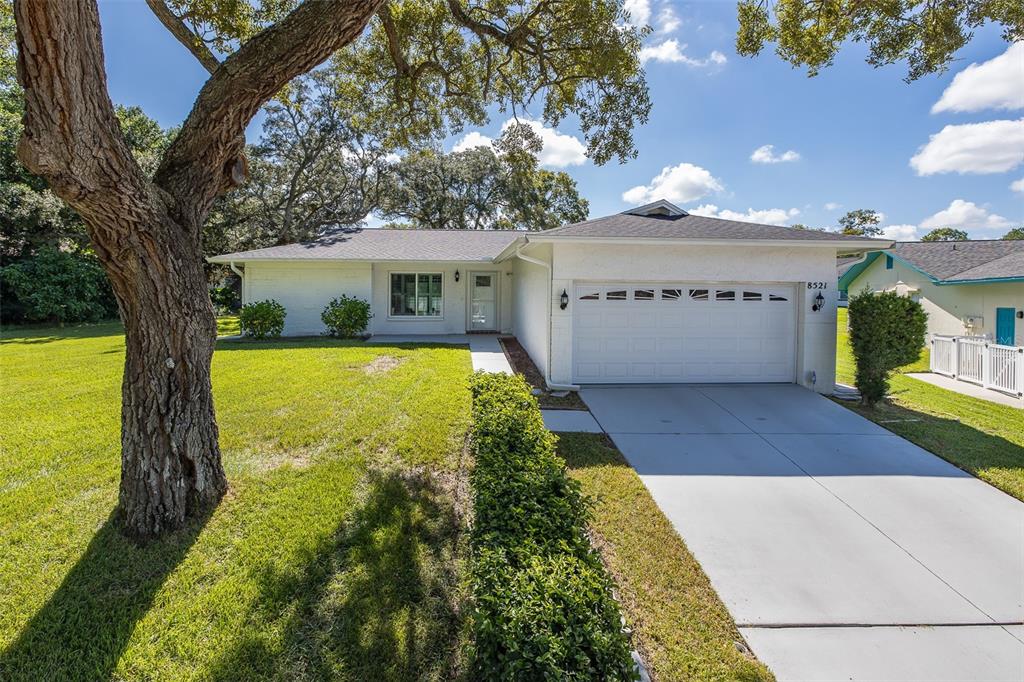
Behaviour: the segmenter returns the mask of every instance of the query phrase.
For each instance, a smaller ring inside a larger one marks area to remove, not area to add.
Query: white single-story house
[[[863,291],[894,291],[917,299],[928,314],[928,336],[979,336],[1006,346],[1024,346],[1024,240],[974,240],[938,242],[901,242],[884,251],[869,252],[858,262],[844,264],[839,286],[852,296]]]
[[[321,311],[331,299],[344,293],[371,301],[370,334],[459,334],[488,331],[516,335],[552,387],[615,383],[795,382],[826,394],[834,389],[837,293],[835,264],[838,253],[858,253],[890,247],[893,242],[690,215],[667,201],[659,201],[626,212],[541,232],[362,229],[337,232],[312,242],[216,256],[209,261],[230,265],[242,278],[242,303],[273,298],[286,307],[286,335],[322,334]]]

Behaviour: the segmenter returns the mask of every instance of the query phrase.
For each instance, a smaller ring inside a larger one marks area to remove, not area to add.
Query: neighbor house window
[[[392,273],[390,283],[391,306],[390,311],[391,316],[440,317],[442,313],[443,289],[443,277],[441,273]]]
[[[885,259],[885,269],[889,270],[893,269],[893,259],[892,255],[886,254]]]

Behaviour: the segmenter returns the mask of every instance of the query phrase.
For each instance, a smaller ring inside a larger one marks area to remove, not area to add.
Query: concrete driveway
[[[792,385],[718,385],[714,386],[586,387],[581,394],[599,423],[619,447],[703,567],[755,653],[783,680],[1024,680],[1024,504],[814,392]]]

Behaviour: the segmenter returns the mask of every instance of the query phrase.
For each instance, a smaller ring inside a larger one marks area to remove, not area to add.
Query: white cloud
[[[713,65],[721,65],[727,62],[726,55],[716,50],[711,52],[707,58],[701,59],[693,58],[683,53],[688,45],[679,43],[677,39],[668,39],[658,44],[646,46],[640,50],[639,57],[642,63],[653,61],[667,63],[682,63],[694,67],[705,67]]]
[[[637,27],[642,27],[648,24],[650,19],[651,11],[649,0],[624,0],[623,9],[629,14],[629,23]]]
[[[537,158],[540,165],[553,168],[583,165],[587,160],[585,145],[574,136],[562,133],[535,120],[520,118],[517,122],[529,125],[540,138],[543,146]],[[451,151],[456,152],[464,151],[479,146],[492,146],[493,139],[476,131],[471,131],[456,142]],[[509,119],[502,126],[502,132],[516,123],[516,119]]]
[[[787,162],[795,162],[801,158],[799,153],[793,150],[789,150],[777,155],[774,151],[774,145],[766,144],[753,151],[750,157],[751,162],[762,164],[771,164]]]
[[[688,163],[682,163],[675,166],[665,167],[649,184],[636,186],[623,193],[622,199],[629,203],[639,205],[662,199],[674,202],[686,202],[693,201],[713,192],[721,191],[723,187],[720,181],[704,168]]]
[[[785,225],[787,221],[800,214],[800,210],[796,208],[784,209],[780,208],[760,209],[748,209],[745,214],[726,209],[720,209],[714,204],[704,204],[688,211],[693,214],[738,221],[777,225]]]
[[[521,118],[517,122],[529,125],[540,138],[543,144],[543,148],[538,156],[538,162],[543,166],[558,168],[582,165],[587,161],[586,148],[582,142],[574,136],[561,133],[539,121]],[[516,119],[510,119],[501,126],[503,131],[516,123]]]
[[[676,14],[671,5],[665,5],[659,12],[656,19],[657,25],[657,32],[661,34],[669,34],[674,32],[680,27],[682,22]]]
[[[1024,178],[1013,181],[1010,185],[1010,189],[1015,192],[1024,193]]]
[[[1024,119],[1014,120],[1000,120],[971,124],[945,126],[939,133],[931,136],[928,141],[909,162],[919,175],[929,175],[948,172],[985,174],[1009,171],[1021,164],[1024,159]]]
[[[452,149],[453,152],[462,152],[480,146],[491,147],[493,139],[476,131],[469,132],[455,144]]]
[[[986,109],[1001,109],[1010,110],[1024,108],[1024,42],[1018,42],[1009,46],[1003,54],[980,64],[973,63],[957,74],[932,108],[932,113],[947,111],[958,112],[971,112]]]
[[[900,241],[913,241],[918,239],[919,227],[909,224],[898,224],[898,225],[883,226],[881,236],[885,238]]]
[[[841,204],[834,202],[828,202],[823,205],[826,211],[832,211],[836,210],[841,207]]]
[[[991,213],[983,207],[971,202],[960,199],[956,199],[946,208],[923,220],[920,224],[921,228],[927,230],[942,227],[950,227],[964,229],[989,230],[1000,230],[1010,226],[1010,221],[999,215]]]

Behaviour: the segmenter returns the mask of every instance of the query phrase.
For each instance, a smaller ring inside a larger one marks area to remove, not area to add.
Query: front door
[[[486,272],[475,272],[470,274],[470,330],[479,331],[493,331],[497,329],[497,278],[494,273]]]
[[[1013,308],[996,308],[996,343],[1002,345],[1013,346],[1015,339],[1015,319],[1016,310]]]

